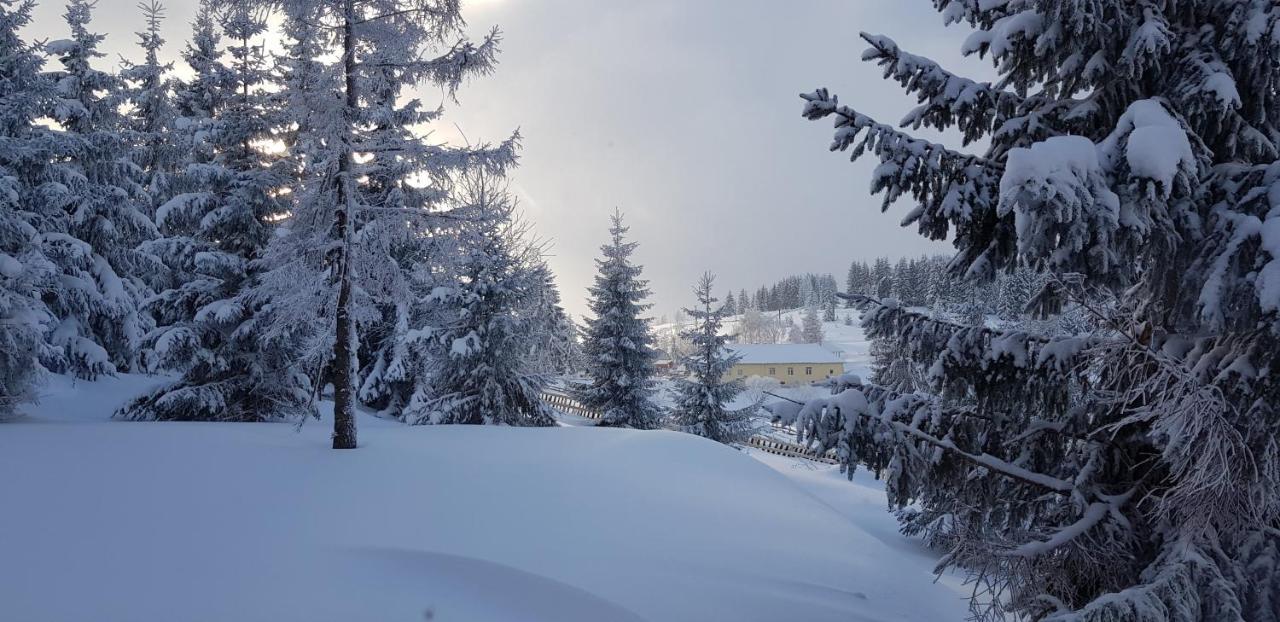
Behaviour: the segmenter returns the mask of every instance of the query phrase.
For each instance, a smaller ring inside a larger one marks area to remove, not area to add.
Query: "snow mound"
[[[137,423],[105,421],[110,409],[158,380],[126,376],[96,383],[54,384],[29,417],[0,431],[0,467],[15,476],[0,479],[0,497],[6,500],[4,537],[0,542],[0,600],[9,619],[42,621],[295,620],[591,621],[825,620],[961,620],[965,610],[962,596],[932,581],[930,556],[903,554],[904,538],[892,536],[892,519],[880,510],[876,529],[867,531],[785,475],[731,448],[679,433],[583,428],[407,427],[367,417],[361,419],[361,450],[330,451],[327,424]]]

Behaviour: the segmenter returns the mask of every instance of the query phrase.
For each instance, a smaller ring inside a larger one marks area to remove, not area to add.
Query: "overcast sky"
[[[957,50],[968,31],[960,27],[946,28],[927,0],[464,0],[465,15],[477,36],[496,24],[505,33],[498,72],[464,86],[435,137],[440,140],[455,139],[454,123],[472,140],[499,140],[518,127],[524,137],[521,165],[512,180],[536,233],[551,243],[551,259],[568,309],[578,316],[586,311],[585,296],[614,206],[624,210],[653,294],[654,318],[690,303],[692,284],[703,271],[715,272],[719,291],[749,289],[799,271],[832,272],[841,280],[850,260],[949,251],[948,245],[929,242],[897,224],[910,206],[902,202],[885,214],[879,213],[879,198],[868,194],[871,160],[850,164],[845,155],[829,153],[831,123],[802,120],[799,94],[825,85],[851,105],[883,122],[896,123],[915,103],[894,83],[882,80],[879,67],[858,60],[866,45],[856,35],[863,30],[890,36],[904,48],[981,79],[991,72],[980,60],[960,58]],[[133,0],[99,0],[94,29],[107,35],[105,61],[115,66],[121,53],[137,59],[134,31],[142,24]],[[168,1],[167,57],[177,59],[196,9],[196,0]],[[32,36],[64,37],[63,2],[41,0]],[[434,105],[442,95],[428,89],[422,99]]]

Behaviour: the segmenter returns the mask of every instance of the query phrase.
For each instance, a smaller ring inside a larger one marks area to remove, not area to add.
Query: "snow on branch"
[[[937,167],[960,168],[975,165],[994,168],[998,171],[999,165],[979,156],[955,151],[938,144],[912,137],[888,125],[879,123],[849,107],[839,105],[837,96],[831,94],[823,87],[812,93],[800,95],[807,103],[802,114],[806,119],[815,120],[833,115],[837,117],[835,138],[831,150],[845,150],[857,140],[859,134],[865,131],[865,135],[852,154],[854,158],[860,157],[868,147],[880,154],[885,150],[896,149],[905,150],[923,160],[928,160]]]
[[[1124,494],[1109,497],[1105,500],[1092,502],[1086,507],[1080,519],[1064,527],[1046,539],[1028,542],[1008,552],[1008,556],[1031,558],[1041,556],[1070,543],[1098,525],[1109,515],[1116,513],[1132,497],[1132,490]]]
[[[930,356],[947,357],[957,363],[964,361],[973,366],[988,367],[997,361],[1005,361],[1018,368],[1061,375],[1076,369],[1086,350],[1104,344],[1104,339],[1096,335],[1073,337],[1051,337],[1020,331],[1004,331],[981,326],[968,326],[936,318],[922,312],[904,308],[892,300],[882,300],[865,295],[838,293],[839,297],[850,301],[864,312],[863,324],[868,330],[870,338],[880,334],[899,334],[906,329],[916,336],[933,335],[929,340],[914,339],[916,344],[931,343],[937,346],[929,351]]]
[[[444,53],[432,58],[419,58],[408,60],[383,57],[378,57],[359,63],[362,68],[384,69],[391,68],[405,71],[419,81],[423,81],[442,87],[452,96],[467,77],[490,75],[496,66],[498,49],[501,38],[501,32],[495,27],[478,44],[468,40],[459,40]]]
[[[818,432],[823,429],[841,431],[850,430],[849,419],[859,417],[883,426],[895,433],[896,443],[907,439],[921,441],[981,468],[1008,478],[1058,494],[1070,494],[1077,488],[1071,481],[1036,472],[984,452],[971,452],[960,447],[950,438],[940,438],[920,428],[923,412],[939,408],[932,398],[921,395],[904,395],[873,385],[861,385],[856,388],[848,388],[828,399],[817,399],[809,401],[797,416],[797,429],[800,442],[817,442],[820,453],[836,447],[840,439]],[[844,452],[840,460],[848,465],[849,453]]]
[[[1254,166],[1222,165],[1217,168],[1214,183],[1210,186],[1216,200],[1209,214],[1208,221],[1213,252],[1198,258],[1192,272],[1199,276],[1198,315],[1207,325],[1219,330],[1235,327],[1247,328],[1260,324],[1269,325],[1273,333],[1280,334],[1280,161]],[[1239,270],[1240,266],[1256,267],[1249,270]]]
[[[882,210],[906,194],[918,203],[902,220],[903,227],[915,223],[922,235],[938,241],[952,236],[954,245],[962,252],[957,265],[968,266],[970,275],[984,278],[992,276],[997,268],[1010,262],[1017,239],[1012,217],[1003,217],[995,213],[1003,165],[990,159],[949,149],[942,145],[918,139],[838,103],[838,98],[824,89],[800,96],[806,101],[802,114],[810,121],[835,116],[835,132],[830,151],[850,151],[853,161],[871,151],[881,162],[872,174],[871,193],[883,193]]]
[[[943,130],[956,125],[962,133],[966,145],[992,132],[1012,116],[1024,100],[1016,94],[993,87],[990,83],[981,83],[952,74],[930,59],[902,51],[895,42],[887,37],[864,32],[859,35],[871,45],[862,55],[863,61],[874,61],[883,67],[885,77],[894,79],[910,93],[915,93],[921,105],[914,109],[902,120],[901,125],[915,129],[925,126]]]

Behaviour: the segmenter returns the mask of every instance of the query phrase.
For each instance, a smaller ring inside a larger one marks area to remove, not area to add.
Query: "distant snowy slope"
[[[861,330],[859,310],[839,307],[836,311],[836,322],[823,322],[824,336],[823,346],[838,353],[845,362],[846,371],[868,377],[870,373],[869,341]],[[805,311],[801,308],[782,312],[781,316],[784,323],[791,322],[801,324]],[[724,332],[731,334],[735,332],[742,316],[732,316],[725,319]],[[669,322],[668,324],[654,324],[653,329],[660,334],[664,334],[673,328],[680,329]],[[850,318],[852,325],[845,325],[845,317]],[[777,316],[778,312],[764,312],[772,316]]]
[[[32,417],[0,428],[0,497],[6,500],[0,542],[0,618],[27,621],[375,621],[382,620],[463,622],[754,621],[959,621],[966,612],[962,595],[932,581],[933,558],[896,534],[882,502],[843,482],[855,512],[823,493],[834,474],[812,474],[822,486],[808,488],[806,476],[788,477],[731,448],[679,433],[580,428],[413,427],[362,417],[361,450],[328,450],[329,425],[173,423],[125,423],[104,420],[112,406],[156,379],[126,378],[52,387]]]

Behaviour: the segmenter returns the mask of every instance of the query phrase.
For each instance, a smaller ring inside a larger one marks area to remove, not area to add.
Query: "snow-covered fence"
[[[543,400],[554,409],[563,412],[580,416],[584,418],[596,420],[601,419],[601,414],[588,409],[579,402],[568,395],[557,391],[544,391],[542,395]]]
[[[785,441],[765,435],[758,435],[751,438],[745,443],[749,446],[772,454],[806,459],[829,464],[838,464],[833,450],[820,455],[803,446]],[[593,420],[600,420],[600,413],[592,411],[568,395],[556,390],[547,390],[542,393],[542,399],[555,410]]]
[[[833,450],[820,454],[800,445],[783,441],[765,436],[754,436],[747,440],[747,445],[772,454],[806,459],[829,464],[839,464]]]

